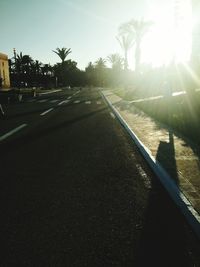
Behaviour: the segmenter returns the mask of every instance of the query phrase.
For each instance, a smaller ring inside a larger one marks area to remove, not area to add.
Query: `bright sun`
[[[184,62],[189,60],[191,52],[192,36],[192,14],[191,5],[189,0],[179,0],[179,4],[176,16],[175,13],[175,9],[174,5],[168,8],[170,10],[163,9],[165,10],[159,9],[155,10],[155,7],[151,15],[151,19],[155,22],[150,32],[144,37],[142,47],[142,57],[141,61],[143,62],[152,64],[155,67],[163,65],[168,64],[174,60],[176,62]]]

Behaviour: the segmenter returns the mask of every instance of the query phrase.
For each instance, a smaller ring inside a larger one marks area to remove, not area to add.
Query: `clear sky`
[[[49,63],[53,64],[60,61],[58,56],[52,52],[56,47],[63,48],[61,47],[71,48],[72,52],[68,57],[77,62],[79,68],[84,69],[87,65],[89,61],[95,62],[100,57],[106,58],[109,54],[117,52],[124,55],[116,39],[117,31],[120,24],[128,21],[133,18],[138,19],[152,19],[156,21],[156,25],[150,35],[144,40],[143,49],[143,60],[147,62],[153,62],[156,66],[156,56],[158,61],[161,56],[167,52],[161,49],[158,55],[156,45],[167,47],[165,42],[169,42],[167,34],[172,26],[174,17],[174,0],[0,0],[0,23],[1,27],[0,46],[0,51],[7,54],[11,58],[13,54],[13,48],[16,48],[17,53],[29,54],[33,59],[37,59],[44,63]],[[133,67],[133,50],[129,56],[129,65]],[[160,44],[158,38],[162,39]],[[162,34],[164,38],[160,38]]]

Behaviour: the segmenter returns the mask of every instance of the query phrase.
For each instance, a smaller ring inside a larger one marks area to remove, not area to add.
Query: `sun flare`
[[[152,64],[153,67],[157,67],[162,65],[166,65],[172,62],[185,62],[189,60],[191,52],[192,38],[192,10],[191,5],[189,0],[181,0],[173,2],[172,6],[167,10],[161,8],[153,9],[150,18],[154,23],[153,27],[148,34],[144,37],[141,49],[142,49],[142,62]],[[177,13],[176,15],[175,3],[179,4]]]

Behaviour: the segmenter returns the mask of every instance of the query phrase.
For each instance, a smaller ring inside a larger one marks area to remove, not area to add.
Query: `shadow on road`
[[[7,119],[12,119],[24,116],[31,115],[38,113],[44,112],[46,110],[51,107],[55,108],[53,109],[59,109],[57,108],[61,109],[65,108],[70,107],[75,104],[71,103],[67,103],[59,106],[49,106],[41,108],[42,107],[37,107],[33,106],[35,107],[30,111],[24,111],[24,110],[20,112],[14,114],[10,112],[8,108],[7,107],[6,114]],[[82,102],[78,103],[81,104],[81,103]]]
[[[62,129],[65,129],[82,120],[86,119],[99,113],[103,112],[107,109],[109,109],[106,107],[104,108],[99,109],[96,111],[90,112],[83,115],[81,115],[72,119],[68,120],[67,119],[63,122],[59,123],[60,124],[57,123],[52,126],[47,127],[40,130],[36,129],[35,129],[29,133],[24,136],[20,136],[20,137],[13,140],[7,141],[1,144],[1,150],[3,151],[5,146],[5,154],[7,150],[8,152],[8,144],[9,146],[9,151],[14,150],[19,147],[23,146],[32,142],[38,141],[36,140],[39,138],[41,138],[47,135],[51,135],[58,131]]]
[[[199,260],[197,255],[199,254],[199,245],[196,237],[192,235],[189,238],[189,228],[183,216],[170,197],[167,192],[157,179],[155,176],[151,181],[151,188],[146,203],[143,226],[137,254],[137,264],[134,266],[144,267],[148,266],[161,267],[183,267],[183,266],[187,267],[198,266]],[[179,183],[176,168],[176,164],[173,140],[173,134],[169,131],[169,142],[165,142],[161,141],[159,147],[156,159],[162,166],[166,168],[166,159],[165,160],[166,150],[168,151],[168,161],[167,168],[171,167],[171,176],[173,173],[173,178],[177,184]],[[193,251],[191,253],[191,247]]]
[[[156,158],[156,162],[158,162],[170,175],[177,185],[179,185],[179,181],[176,163],[175,153],[174,140],[173,132],[170,129],[169,132],[169,140],[168,142],[164,141],[160,141],[160,143],[158,147]]]

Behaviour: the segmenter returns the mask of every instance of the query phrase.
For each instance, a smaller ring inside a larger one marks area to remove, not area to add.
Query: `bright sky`
[[[16,48],[17,53],[29,54],[33,59],[37,59],[44,63],[49,63],[53,64],[60,61],[58,56],[52,52],[56,47],[63,48],[61,47],[71,48],[72,52],[68,57],[78,62],[78,67],[84,69],[87,65],[89,61],[95,62],[100,56],[104,58],[113,53],[123,53],[116,39],[117,31],[120,24],[128,21],[133,18],[138,19],[151,19],[155,21],[154,27],[144,40],[142,47],[143,56],[142,61],[151,63],[156,66],[167,62],[172,55],[172,51],[177,50],[179,54],[178,57],[182,60],[190,52],[191,32],[191,10],[189,4],[189,0],[178,0],[184,2],[182,23],[178,33],[173,33],[174,23],[174,0],[52,0],[0,0],[0,15],[1,34],[0,51],[7,54],[11,58],[13,55],[13,48]],[[129,56],[129,66],[133,68],[134,62],[133,49]],[[179,48],[181,43],[181,53]],[[179,36],[178,40],[173,41]]]

